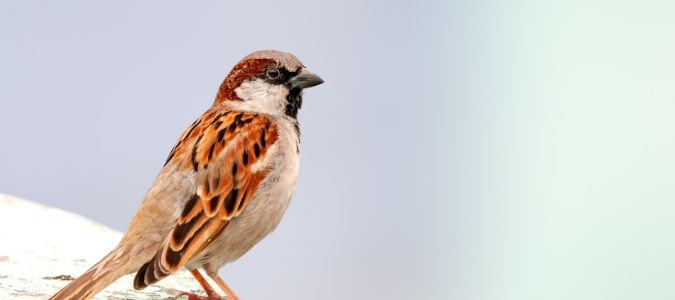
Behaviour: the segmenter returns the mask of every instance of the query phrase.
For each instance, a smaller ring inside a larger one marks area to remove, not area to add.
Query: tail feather
[[[86,300],[92,297],[129,271],[123,266],[127,263],[128,257],[121,250],[116,248],[100,261],[80,276],[49,298],[49,300]]]

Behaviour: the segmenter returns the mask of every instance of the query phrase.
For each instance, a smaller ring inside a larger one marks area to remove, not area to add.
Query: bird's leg
[[[211,277],[220,287],[228,296],[230,298],[233,300],[241,300],[229,287],[218,274],[215,276]]]
[[[222,297],[214,290],[197,269],[189,270],[203,288],[207,295],[206,297],[200,296],[192,293],[186,292],[179,294],[176,299],[182,296],[187,296],[189,300],[232,300],[227,297]],[[239,298],[234,295],[234,299],[239,300]]]

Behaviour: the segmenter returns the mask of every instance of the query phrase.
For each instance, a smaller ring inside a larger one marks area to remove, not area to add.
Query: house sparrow
[[[225,265],[238,259],[276,228],[289,205],[295,190],[299,167],[299,152],[300,134],[297,115],[302,103],[302,90],[325,82],[320,77],[308,71],[293,54],[272,50],[253,52],[237,63],[222,83],[212,106],[185,131],[175,144],[158,176],[143,199],[120,243],[106,256],[82,275],[55,294],[49,299],[89,299],[123,275],[137,272],[134,281],[134,288],[140,290],[185,267],[194,275],[209,296],[203,297],[190,293],[182,293],[190,299],[225,299],[215,292],[197,269],[201,268],[220,286],[230,299],[239,299],[218,275],[218,270]]]

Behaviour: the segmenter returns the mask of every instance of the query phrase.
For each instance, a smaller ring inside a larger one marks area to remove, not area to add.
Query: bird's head
[[[319,76],[307,70],[299,59],[289,53],[273,50],[262,50],[250,54],[236,64],[221,85],[212,108],[229,109],[274,115],[287,115],[293,118],[297,118],[297,114],[302,104],[302,90],[325,82]]]

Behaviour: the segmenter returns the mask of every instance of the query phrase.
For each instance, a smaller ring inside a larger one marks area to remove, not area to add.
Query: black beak
[[[304,67],[300,69],[298,74],[289,81],[293,89],[302,89],[312,87],[325,82],[317,75],[309,71]]]

